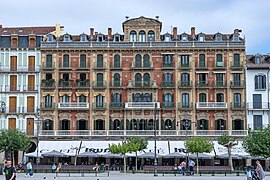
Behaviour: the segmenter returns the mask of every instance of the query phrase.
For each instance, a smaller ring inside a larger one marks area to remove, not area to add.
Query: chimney
[[[177,27],[173,27],[173,39],[177,39]]]
[[[90,36],[92,36],[93,38],[94,34],[94,28],[90,28]]]
[[[195,31],[195,27],[191,27],[191,36],[195,36],[196,35]]]
[[[234,34],[239,34],[237,35],[241,34],[239,33],[243,31],[239,29],[235,29],[234,32]]]
[[[2,28],[2,25],[0,23],[0,28]]]
[[[111,40],[112,38],[112,28],[108,28],[108,40]]]

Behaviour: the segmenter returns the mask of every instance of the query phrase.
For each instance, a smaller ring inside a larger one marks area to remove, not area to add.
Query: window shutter
[[[254,78],[255,84],[255,89],[258,89],[258,78],[257,74]]]
[[[126,130],[130,130],[130,122],[127,118],[126,121]]]
[[[262,87],[264,90],[266,87],[266,76],[264,76],[266,75],[262,76],[262,84],[263,82]]]

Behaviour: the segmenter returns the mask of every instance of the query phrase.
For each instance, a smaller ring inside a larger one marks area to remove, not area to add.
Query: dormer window
[[[67,34],[65,35],[64,36],[64,42],[68,42],[71,41],[70,37],[71,36]]]
[[[188,38],[186,34],[185,34],[181,36],[181,40],[184,41],[188,41]]]
[[[231,40],[235,41],[239,41],[239,35],[235,34],[233,35],[233,39]]]
[[[120,36],[118,35],[114,35],[114,42],[119,42],[120,40]]]
[[[48,34],[50,35],[47,35],[47,41],[49,42],[53,42],[54,40],[54,38],[52,34]]]
[[[171,38],[169,34],[168,34],[166,35],[165,36],[165,42],[170,42],[171,40]]]
[[[255,64],[261,64],[262,62],[261,61],[261,57],[260,56],[256,56],[255,59]]]
[[[215,39],[215,41],[222,41],[222,35],[220,34],[216,34]]]
[[[205,40],[205,36],[203,35],[199,35],[199,41],[202,42]]]
[[[97,38],[98,43],[99,42],[103,42],[103,35],[98,35]]]
[[[80,41],[82,42],[86,42],[87,40],[87,36],[84,34],[83,33],[80,37]]]

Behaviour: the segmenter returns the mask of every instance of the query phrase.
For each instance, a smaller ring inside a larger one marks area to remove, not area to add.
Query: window
[[[220,34],[216,34],[215,37],[215,41],[222,41],[222,35]]]
[[[173,56],[171,55],[163,55],[163,67],[173,67]]]
[[[188,41],[188,37],[185,33],[185,35],[182,35],[181,38],[182,41]]]
[[[86,105],[87,99],[87,97],[83,95],[81,95],[80,97],[79,95],[79,100],[80,104],[82,104]]]
[[[117,119],[113,121],[113,129],[111,130],[120,130],[121,128],[121,124],[120,120]]]
[[[203,42],[205,38],[204,35],[199,35],[199,41],[202,42]]]
[[[166,82],[173,82],[173,75],[170,73],[165,73],[163,76],[163,81]]]
[[[33,46],[32,47],[36,45],[36,42],[34,37],[31,37],[30,39],[29,46]]]
[[[182,119],[180,123],[181,123],[180,129],[183,130],[191,130],[191,120],[187,119],[183,119],[183,121]]]
[[[216,67],[223,67],[223,65],[224,67],[223,58],[222,54],[216,54]]]
[[[219,119],[215,121],[215,124],[216,130],[226,130],[226,121],[222,119]]]
[[[140,31],[139,34],[139,42],[145,42],[146,40],[146,36],[145,31]]]
[[[133,97],[133,102],[142,102],[142,95],[140,93],[136,93]]]
[[[142,56],[139,54],[138,53],[135,57],[135,67],[142,67]]]
[[[115,103],[121,103],[122,99],[121,101],[121,94],[117,93],[116,93],[112,95],[112,102]]]
[[[168,120],[165,120],[164,126],[165,124],[165,130],[171,130],[173,126],[172,120],[170,119],[166,119]]]
[[[103,55],[102,54],[98,54],[97,57],[97,67],[98,67],[102,68],[103,66]]]
[[[150,79],[150,74],[149,73],[145,73],[143,76],[143,85],[146,87],[150,87],[151,86],[150,82],[151,84]]]
[[[69,55],[65,54],[63,57],[63,67],[70,67],[69,59]]]
[[[207,84],[206,79],[206,74],[204,73],[200,73],[198,74],[199,76],[199,85],[206,85]]]
[[[61,130],[70,130],[70,121],[68,120],[62,120],[61,123]]]
[[[262,62],[261,61],[261,57],[260,56],[256,56],[255,59],[255,64],[261,64]]]
[[[239,41],[239,35],[235,34],[233,36],[233,41]]]
[[[46,68],[52,68],[52,55],[48,54],[47,56],[46,54]]]
[[[253,126],[254,130],[262,129],[263,127],[262,119],[262,115],[253,115]]]
[[[80,79],[80,81],[86,81],[86,73],[80,73],[79,77]]]
[[[208,121],[206,119],[202,119],[198,121],[198,130],[208,130]]]
[[[53,42],[54,40],[54,38],[52,34],[48,34],[50,35],[47,35],[47,39],[48,37],[47,41],[49,42]]]
[[[232,81],[233,86],[237,87],[241,86],[241,74],[240,73],[236,73],[234,74],[233,75],[233,83]]]
[[[222,87],[224,85],[223,78],[223,74],[221,73],[216,73],[216,86],[218,87]]]
[[[190,102],[189,98],[189,94],[187,93],[183,93],[182,96],[182,107],[184,108],[188,108],[189,106],[189,102]]]
[[[255,90],[265,90],[266,88],[266,76],[264,75],[255,75]]]
[[[64,34],[64,38],[63,41],[65,42],[69,42],[70,40],[70,35],[66,34],[65,36]]]
[[[103,87],[103,74],[101,73],[97,73],[97,78],[96,76],[97,80],[97,86],[99,87]]]
[[[99,95],[96,96],[96,107],[103,107],[103,101],[104,97],[103,96],[99,94]]]
[[[262,95],[260,94],[253,94],[253,109],[262,109]]]
[[[130,34],[130,42],[136,42],[136,35],[137,35],[135,31],[131,31]]]
[[[150,30],[148,33],[148,42],[154,42],[155,40],[155,36],[154,31]]]
[[[241,106],[241,94],[239,93],[234,93],[234,102],[233,107],[236,108],[240,108]]]
[[[151,102],[152,100],[151,95],[148,93],[144,93],[142,97],[143,97],[143,100],[141,101],[146,102]]]
[[[11,47],[17,47],[18,45],[18,38],[16,38],[12,37],[11,40]]]
[[[119,42],[120,40],[120,36],[118,35],[114,35],[114,42]]]
[[[181,55],[181,67],[189,67],[189,55]]]
[[[80,57],[80,67],[83,68],[81,67],[86,68],[86,55],[85,54],[81,54]]]
[[[207,98],[205,93],[200,93],[199,96],[199,102],[207,102]]]
[[[50,107],[52,107],[53,97],[49,95],[48,95],[46,96],[45,97],[45,108]]]
[[[63,76],[63,80],[65,81],[69,81],[69,74],[68,73],[64,73]]]
[[[216,96],[216,102],[224,102],[224,94],[222,93],[217,93]]]
[[[150,56],[147,54],[146,53],[143,57],[143,67],[150,67]]]
[[[174,99],[173,101],[174,97],[173,99],[173,94],[167,93],[162,96],[164,96],[163,99],[163,105],[166,107],[173,107],[173,103]]]
[[[103,35],[98,35],[97,38],[98,43],[99,42],[103,42]]]
[[[190,75],[187,73],[182,73],[181,76],[181,80],[182,82],[186,82],[186,83],[190,81]]]
[[[205,54],[200,54],[199,57],[199,67],[206,67],[205,58]]]
[[[63,97],[62,95],[62,103],[64,104],[68,104],[70,100],[70,97],[68,95],[64,95]]]
[[[170,35],[165,35],[165,42],[170,42],[171,40],[171,39]]]
[[[240,67],[240,55],[238,54],[234,54],[233,66],[238,67]]]
[[[121,83],[120,82],[120,74],[119,73],[115,73],[113,76],[113,81],[114,79],[113,84],[113,86],[116,87],[120,87]]]
[[[115,56],[114,54],[114,68],[120,68],[120,55],[116,54]]]
[[[51,80],[52,78],[52,74],[50,73],[46,73],[46,77],[45,77],[47,81]]]
[[[243,130],[244,129],[243,126],[244,122],[243,124],[243,120],[239,119],[235,119],[234,121],[233,119],[233,130]]]
[[[142,86],[142,75],[139,73],[138,72],[135,76],[135,86],[138,87]]]
[[[80,41],[82,42],[86,42],[87,40],[87,36],[84,34],[80,36]]]

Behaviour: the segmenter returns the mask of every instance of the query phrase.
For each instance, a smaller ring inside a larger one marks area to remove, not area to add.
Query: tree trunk
[[[229,158],[228,159],[229,163],[228,163],[231,169],[231,171],[234,171],[232,159],[231,150],[232,148],[229,144],[228,149],[228,154]]]
[[[126,174],[126,155],[124,155],[124,174]]]
[[[199,164],[198,161],[199,163],[198,158],[198,152],[197,154],[196,160],[197,170],[197,176],[199,173]]]
[[[12,163],[15,168],[15,160],[14,149],[12,152]]]
[[[137,159],[138,161],[137,156],[137,151],[136,153],[136,158],[135,167],[136,165],[135,169],[137,172],[137,166],[138,164]]]

